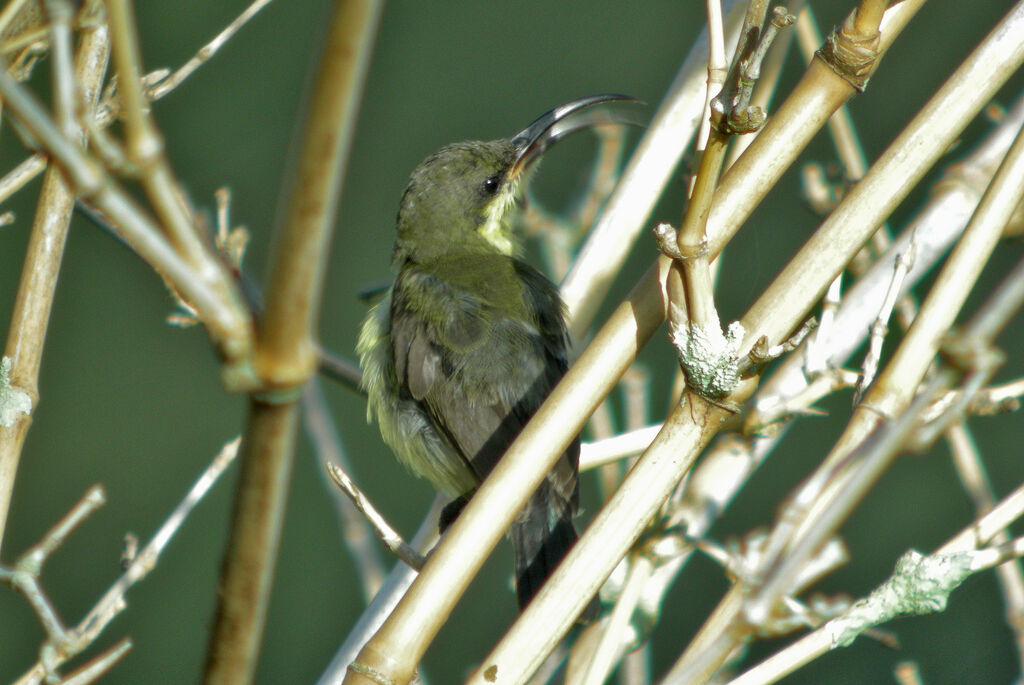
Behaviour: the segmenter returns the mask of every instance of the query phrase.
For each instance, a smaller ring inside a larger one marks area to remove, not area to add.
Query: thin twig
[[[42,565],[64,542],[69,534],[89,516],[106,503],[106,495],[104,489],[98,485],[91,487],[79,502],[34,546],[20,556],[17,566],[19,570],[26,571],[30,569],[34,576],[41,572]]]
[[[418,573],[405,563],[398,562],[392,569],[385,583],[355,624],[319,680],[317,685],[337,685],[345,676],[348,667],[365,644],[380,627],[403,596]],[[438,539],[438,520],[446,500],[442,495],[436,495],[410,544],[420,553],[424,554],[435,545]]]
[[[837,626],[848,620],[845,616],[823,626],[782,650],[730,682],[730,685],[758,685],[775,681],[836,647]],[[933,558],[969,553],[987,543],[995,534],[1024,513],[1024,486],[1020,486],[1003,500],[988,514],[965,528],[934,553]],[[1020,549],[997,548],[969,558],[971,571],[992,563],[1004,563],[1009,555],[1020,556]],[[978,564],[973,563],[974,559],[979,560]],[[852,612],[858,608],[855,604]]]
[[[342,539],[355,564],[366,602],[370,601],[380,588],[385,576],[384,568],[378,552],[378,548],[366,520],[360,514],[351,500],[331,488],[331,498],[334,503]],[[314,448],[313,452],[318,465],[324,463],[345,469],[348,463],[335,423],[327,405],[319,381],[314,377],[307,385],[303,393],[303,424]]]
[[[208,44],[200,49],[192,58],[176,71],[168,75],[168,70],[157,70],[142,77],[146,96],[152,101],[159,100],[178,87],[201,66],[205,64],[246,23],[260,10],[272,0],[256,0]],[[0,182],[0,203],[45,169],[45,157],[38,153],[31,156],[19,164],[14,171],[8,173]],[[90,131],[90,139],[116,121],[115,111],[120,112],[120,103],[110,102],[90,117],[83,117],[82,121]],[[9,2],[4,8],[4,15],[26,0],[18,0],[18,2]],[[0,27],[4,18],[0,15]]]
[[[176,88],[211,58],[247,23],[272,0],[255,0],[212,40],[198,50],[196,54],[177,70],[154,85],[146,89],[146,95],[151,100],[158,100]]]
[[[1024,188],[1017,182],[1024,172],[1024,128],[999,169],[960,242],[949,258],[914,323],[889,364],[864,399],[864,405],[878,409],[882,416],[896,416],[922,378],[938,347],[938,340],[946,333],[969,291],[965,284],[973,283],[998,240],[1006,220],[1024,196]],[[785,575],[795,572],[801,566],[801,553],[808,554],[814,546],[809,540],[822,536],[829,526],[817,525],[811,532],[805,529],[796,544],[790,548],[747,611],[756,626],[756,616],[767,615],[769,606],[786,585]],[[810,484],[795,500],[814,501],[819,511],[826,509],[820,520],[832,519],[832,525],[838,525],[841,500],[852,506],[857,488],[850,482],[830,492],[832,503],[828,508]],[[840,467],[842,450],[834,450],[819,474]],[[869,467],[863,467],[863,479],[878,477],[883,461],[879,456],[879,469],[871,475]],[[850,426],[857,424],[856,418],[877,424],[877,417],[871,418],[860,412]],[[858,427],[851,430],[849,426],[844,436],[864,430]],[[897,423],[907,420],[902,416]]]
[[[982,516],[995,506],[996,500],[983,464],[966,423],[961,420],[950,425],[945,434],[959,478],[974,505],[976,515]],[[1005,602],[1004,617],[1014,636],[1017,650],[1019,670],[1024,673],[1024,576],[1019,559],[998,566],[995,573]],[[1010,534],[1004,529],[993,536],[993,542],[999,545],[1009,542]]]
[[[635,242],[645,227],[647,219],[697,130],[704,103],[704,84],[707,73],[707,40],[703,33],[693,46],[623,172],[620,181],[562,283],[561,293],[569,311],[570,331],[573,340],[583,340],[599,305],[628,255],[628,246]],[[726,23],[730,34],[735,36],[742,16],[742,3],[733,0]]]
[[[16,167],[5,175],[0,181],[0,202],[3,202],[23,187],[46,168],[46,156],[40,153],[36,153],[25,159]]]
[[[751,335],[763,330],[770,338],[790,329],[795,323],[782,310],[806,311],[834,278],[839,269],[824,271],[811,264],[822,265],[822,256],[833,252],[842,244],[844,264],[917,179],[939,158],[948,139],[937,140],[936,133],[954,135],[946,126],[959,130],[973,117],[1007,73],[1007,55],[1012,52],[1009,68],[1013,68],[1024,56],[1024,47],[1017,43],[1003,43],[1008,34],[996,29],[972,55],[882,156],[865,178],[853,189],[774,282],[768,287],[743,320]],[[690,677],[706,677],[718,668],[735,643],[718,643],[717,636],[733,622],[728,616],[738,609],[743,591],[738,585],[722,601],[701,632],[671,671],[674,676],[685,673]],[[911,1],[890,7],[886,20],[892,16],[897,28],[918,8]],[[764,160],[753,151],[768,144],[767,127],[743,158]],[[942,131],[926,123],[933,112],[944,112]],[[745,170],[740,159],[728,174],[716,199],[728,197],[723,191],[729,176]],[[844,452],[860,442],[863,434],[848,436]],[[1011,13],[1003,27],[1024,20],[1023,15]],[[996,77],[979,91],[975,89],[986,79],[983,73]],[[882,47],[894,31],[887,26],[882,35]],[[856,228],[851,215],[845,215],[855,207],[859,208]],[[844,225],[847,229],[843,238],[832,231]],[[769,125],[783,118],[784,104]],[[985,96],[967,105],[972,93]],[[735,212],[739,208],[723,205],[723,211]],[[906,380],[910,390],[915,384]]]
[[[55,642],[51,636],[42,652],[46,657],[35,664],[18,682],[38,682],[47,675],[54,672],[57,667],[80,653],[95,641],[106,627],[127,605],[125,597],[128,590],[155,568],[160,555],[186,519],[233,460],[238,450],[239,440],[235,439],[225,445],[178,505],[171,513],[148,543],[132,561],[122,574],[74,628],[64,631],[62,639]]]
[[[862,366],[863,371],[855,389],[854,398],[854,405],[859,403],[865,391],[873,381],[880,362],[883,343],[888,331],[887,322],[891,315],[907,275],[913,266],[916,242],[912,239],[907,252],[900,254],[896,261],[891,283],[874,322],[871,328],[871,335],[869,339],[869,347]]]
[[[86,685],[97,681],[105,675],[125,657],[132,647],[132,641],[128,638],[124,638],[115,645],[98,657],[61,680],[61,685]]]
[[[24,596],[32,607],[47,636],[46,644],[56,650],[73,641],[58,615],[57,611],[42,588],[41,577],[43,563],[66,539],[69,534],[89,516],[105,503],[105,496],[101,486],[93,486],[71,510],[34,546],[22,554],[11,569],[0,567],[0,580],[10,585]],[[55,665],[47,671],[55,670]]]
[[[594,650],[594,658],[590,663],[581,685],[600,685],[605,682],[617,662],[633,643],[633,637],[630,633],[629,626],[641,593],[653,566],[650,560],[641,553],[631,558],[626,581],[604,628],[600,640]]]
[[[354,505],[366,518],[371,525],[380,540],[388,550],[415,570],[420,570],[425,562],[424,558],[402,539],[401,535],[392,528],[347,474],[340,467],[332,463],[328,462],[324,464],[332,480],[351,500]]]

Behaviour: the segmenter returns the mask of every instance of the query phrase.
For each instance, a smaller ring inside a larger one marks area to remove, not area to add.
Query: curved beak
[[[629,96],[618,94],[598,94],[577,99],[556,107],[541,115],[510,140],[518,152],[510,174],[513,178],[557,141],[581,129],[604,125],[627,124],[641,126],[645,124],[645,119],[641,119],[635,108],[612,111],[604,109],[594,109],[594,106],[610,102],[625,102],[642,105],[642,102]]]

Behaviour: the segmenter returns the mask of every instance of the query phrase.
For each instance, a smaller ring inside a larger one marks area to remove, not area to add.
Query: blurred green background
[[[6,563],[34,542],[94,483],[104,484],[110,502],[73,535],[44,569],[46,588],[67,623],[75,624],[117,576],[122,535],[132,530],[146,542],[222,444],[243,426],[245,400],[221,390],[216,361],[203,331],[170,329],[163,320],[173,304],[159,281],[141,261],[81,217],[76,217],[67,249],[42,370],[41,398],[21,464],[2,556]],[[424,156],[451,140],[507,136],[553,105],[593,92],[626,92],[656,106],[701,25],[702,2],[473,3],[396,1],[384,8],[334,239],[320,329],[325,346],[350,356],[365,308],[354,296],[358,287],[387,277],[395,209],[409,172]],[[292,143],[328,2],[274,2],[185,84],[154,107],[173,165],[195,204],[212,212],[214,190],[226,186],[233,192],[232,219],[252,232],[246,269],[261,278]],[[289,510],[257,682],[305,683],[317,679],[362,609],[360,595],[320,473],[303,437],[295,466]],[[235,473],[233,468],[181,530],[152,575],[130,592],[128,610],[111,625],[90,655],[130,634],[136,646],[106,683],[178,683],[198,680],[211,621]],[[896,661],[917,659],[927,683],[1007,682],[1020,675],[992,573],[966,582],[943,615],[889,624],[903,642],[898,652],[866,639],[824,658],[785,681],[793,683],[889,682]],[[973,518],[956,478],[941,446],[930,455],[899,460],[843,530],[855,561],[823,584],[823,591],[864,594],[886,577],[907,547],[931,550]],[[868,90],[851,105],[869,158],[875,158],[1011,3],[932,0],[891,50]],[[737,318],[818,223],[799,198],[795,170],[756,214],[727,253],[720,283],[723,316]],[[456,683],[483,657],[515,615],[509,550],[502,544],[444,628],[422,664],[431,683]],[[428,485],[402,472],[365,418],[363,398],[327,383],[325,388],[359,482],[398,529],[410,536],[433,496]],[[797,426],[712,533],[719,540],[771,522],[778,502],[818,460],[842,424],[817,418]],[[248,0],[137,2],[145,67],[178,67],[238,14]],[[727,586],[719,568],[698,557],[677,581],[652,644],[653,673],[663,673]],[[43,633],[22,598],[0,589],[0,683],[12,680],[35,661]],[[581,135],[551,152],[535,183],[538,197],[555,210],[572,201],[587,179],[592,142]],[[975,421],[999,496],[1023,480],[1020,416]],[[6,331],[39,181],[3,207],[16,212],[16,224],[0,229],[0,323]],[[643,357],[655,380],[651,416],[664,416],[673,361],[660,335]],[[634,253],[609,302],[621,298],[650,259],[654,247],[645,239]],[[992,284],[1021,253],[1018,243],[1002,245],[985,277]],[[825,31],[855,3],[830,0],[813,4]],[[654,219],[679,222],[683,171]],[[0,137],[3,171],[24,158],[24,149],[6,127]],[[828,139],[820,135],[804,159],[832,161]],[[791,54],[782,88],[788,89],[804,68]],[[1006,379],[1024,374],[1019,353],[999,375]],[[1019,350],[1019,326],[1001,339],[1011,355]],[[895,226],[925,199],[921,191],[901,208]],[[596,511],[591,478],[584,479],[586,514]],[[989,126],[979,121],[968,130],[962,150]],[[1005,104],[1024,84],[1020,76],[1000,94]],[[848,394],[825,407],[847,416]],[[755,657],[780,647],[780,643],[755,647]],[[48,78],[44,62],[35,81]]]

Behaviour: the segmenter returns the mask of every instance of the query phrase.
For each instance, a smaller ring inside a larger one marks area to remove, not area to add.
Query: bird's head
[[[599,113],[592,109],[596,105],[613,101],[636,101],[626,96],[604,94],[578,99],[551,110],[537,118],[524,130],[509,138],[487,141],[469,141],[446,146],[423,161],[412,173],[399,208],[394,260],[399,263],[409,260],[424,262],[450,254],[483,253],[515,254],[519,247],[509,221],[511,211],[520,199],[530,171],[543,152],[558,140],[579,129],[607,123],[635,123],[632,119],[607,113]]]

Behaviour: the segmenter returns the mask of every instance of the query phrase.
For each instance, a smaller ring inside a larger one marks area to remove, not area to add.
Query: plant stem
[[[264,314],[260,321],[253,367],[266,390],[250,397],[250,410],[242,454],[242,475],[237,490],[230,538],[222,571],[222,593],[208,651],[205,678],[206,683],[247,683],[253,680],[265,620],[283,521],[298,422],[302,386],[315,370],[317,356],[314,335],[330,235],[356,119],[356,114],[382,4],[375,0],[336,0],[314,86],[314,94],[281,239],[272,254]]]

